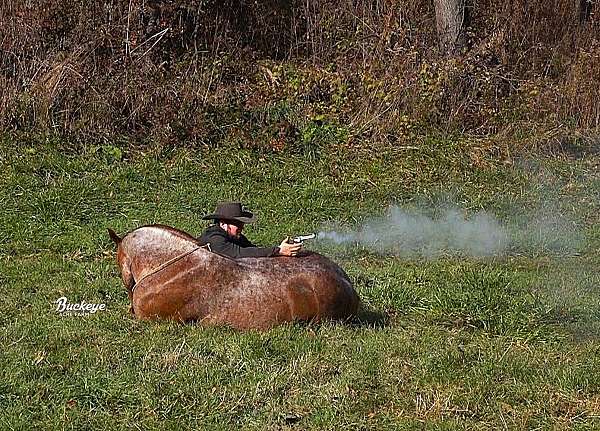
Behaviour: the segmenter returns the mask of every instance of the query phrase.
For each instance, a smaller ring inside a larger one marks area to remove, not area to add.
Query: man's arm
[[[209,237],[207,242],[209,242],[211,251],[226,256],[234,258],[255,257],[271,257],[279,255],[279,247],[257,247],[244,238],[249,245],[247,247],[245,242],[241,242],[242,245],[230,240],[224,234],[216,233]]]
[[[296,243],[290,241],[289,237],[286,237],[278,247],[275,247],[275,254],[271,256],[281,255],[282,256],[296,256],[303,246],[302,242]],[[238,241],[242,247],[251,247],[260,248],[255,245],[248,240],[243,234],[237,241]]]

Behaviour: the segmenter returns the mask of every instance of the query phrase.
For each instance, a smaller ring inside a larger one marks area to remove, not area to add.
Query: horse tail
[[[122,240],[116,233],[115,231],[109,228],[107,230],[112,241],[118,246]]]

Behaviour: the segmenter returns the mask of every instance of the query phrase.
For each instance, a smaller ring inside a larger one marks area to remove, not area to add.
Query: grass
[[[570,160],[559,157],[509,164],[488,159],[478,167],[470,162],[470,144],[429,138],[412,150],[388,148],[361,156],[321,151],[309,160],[298,154],[265,154],[249,150],[135,149],[116,151],[112,146],[87,146],[76,150],[51,142],[21,146],[5,140],[0,148],[0,403],[0,429],[182,429],[488,429],[493,428],[600,429],[600,246],[598,157]],[[478,259],[450,255],[434,260],[380,256],[362,249],[314,245],[340,263],[348,272],[368,311],[360,324],[288,324],[266,332],[239,333],[230,329],[135,321],[128,313],[128,298],[122,286],[106,226],[123,233],[143,224],[160,222],[199,234],[204,227],[201,216],[212,210],[217,200],[240,199],[259,214],[259,222],[247,234],[261,244],[276,244],[286,235],[310,232],[327,225],[356,225],[367,217],[382,214],[389,202],[407,206],[432,205],[449,196],[465,210],[489,209],[505,220],[515,220],[515,213],[551,200],[567,211],[585,240],[573,254],[524,244],[505,257]],[[107,310],[86,316],[63,316],[56,313],[54,301],[60,297],[107,304]]]

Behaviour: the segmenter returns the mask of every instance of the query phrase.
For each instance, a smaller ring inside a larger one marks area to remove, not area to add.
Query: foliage
[[[22,0],[2,3],[0,11],[4,35],[0,68],[0,84],[4,90],[0,105],[0,126],[4,132],[68,136],[70,141],[123,140],[137,144],[155,141],[166,145],[249,146],[278,151],[290,148],[306,123],[319,116],[352,130],[343,137],[332,135],[331,146],[343,138],[348,145],[401,144],[431,132],[460,133],[519,141],[521,132],[536,129],[538,140],[555,142],[577,135],[598,135],[599,14],[594,10],[579,15],[578,2],[550,1],[475,2],[472,6],[466,51],[447,59],[437,49],[432,2],[337,2],[278,0],[269,2],[176,0],[171,2],[95,0],[91,2],[45,0],[38,5]],[[284,105],[290,114],[283,123],[276,117],[260,114]]]

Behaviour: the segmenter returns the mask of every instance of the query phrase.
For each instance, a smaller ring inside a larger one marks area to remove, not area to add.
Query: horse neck
[[[146,227],[136,230],[130,240],[125,243],[127,254],[129,258],[132,275],[136,281],[142,278],[170,260],[189,252],[198,247],[198,244],[189,238],[184,237],[164,228],[156,227]]]

